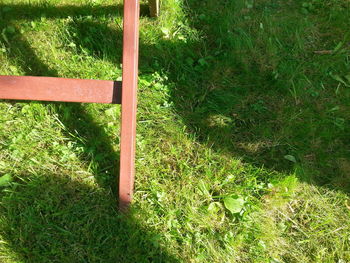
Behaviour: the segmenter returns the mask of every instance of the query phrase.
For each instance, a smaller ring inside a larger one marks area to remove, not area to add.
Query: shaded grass
[[[134,208],[128,218],[122,217],[115,209],[115,197],[119,142],[119,106],[97,105],[4,102],[0,104],[0,174],[12,179],[7,185],[3,183],[1,198],[0,258],[5,262],[298,262],[349,262],[349,138],[349,38],[347,26],[349,22],[349,7],[346,1],[211,1],[167,1],[162,2],[162,16],[157,20],[146,17],[146,10],[142,11],[140,41],[140,77],[137,152],[137,176]],[[36,75],[84,78],[117,79],[121,76],[121,6],[109,1],[62,1],[35,1],[31,3],[3,1],[0,5],[0,74]],[[244,202],[240,213],[231,214],[225,206],[226,198],[242,198]]]
[[[7,250],[1,249],[2,254],[2,262],[27,262],[147,262],[175,262],[175,259],[168,255],[158,244],[158,234],[149,232],[144,226],[140,226],[132,217],[126,218],[122,216],[116,211],[114,200],[110,198],[110,194],[89,184],[86,179],[72,180],[70,173],[67,177],[62,171],[58,175],[50,174],[30,176],[26,176],[26,181],[16,184],[3,195],[1,221],[2,226],[1,233],[4,240],[3,244]]]

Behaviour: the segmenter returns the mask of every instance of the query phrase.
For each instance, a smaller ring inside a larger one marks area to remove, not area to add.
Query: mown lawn
[[[350,22],[350,2],[346,0],[163,0],[160,19],[149,18],[146,1],[141,6],[139,101],[135,202],[127,217],[118,213],[116,200],[118,167],[120,106],[34,102],[0,101],[0,262],[220,262],[350,262]],[[121,79],[122,5],[121,0],[0,0],[0,74],[53,76],[74,78]]]

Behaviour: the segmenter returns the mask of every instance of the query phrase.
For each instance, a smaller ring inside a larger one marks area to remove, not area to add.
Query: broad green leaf
[[[285,155],[284,158],[292,162],[296,163],[296,158],[294,156],[290,155]]]
[[[226,208],[233,214],[238,213],[243,209],[244,205],[244,200],[242,198],[238,198],[236,199],[231,197],[227,197],[223,200]]]

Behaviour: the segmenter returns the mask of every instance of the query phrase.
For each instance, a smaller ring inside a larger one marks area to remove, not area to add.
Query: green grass
[[[116,200],[119,151],[119,130],[120,106],[105,105],[1,101],[0,109],[0,262],[256,262],[350,262],[350,121],[349,117],[350,107],[350,3],[346,0],[313,0],[299,1],[245,0],[227,1],[163,0],[161,18],[149,19],[146,2],[141,7],[139,102],[135,196],[131,211],[127,216],[118,213]],[[122,5],[111,0],[58,1],[54,0],[1,0],[0,8],[0,74],[49,76],[102,79],[121,79]]]

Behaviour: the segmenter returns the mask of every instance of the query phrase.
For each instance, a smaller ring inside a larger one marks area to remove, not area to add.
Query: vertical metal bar
[[[135,163],[136,130],[137,91],[138,71],[138,57],[139,35],[139,0],[124,0],[124,15],[123,38],[123,53],[122,98],[121,134],[120,172],[119,185],[119,206],[121,210],[126,210],[132,199],[134,185]]]
[[[153,17],[157,17],[159,16],[159,12],[160,4],[159,0],[149,0],[148,3],[149,1],[150,16]]]

